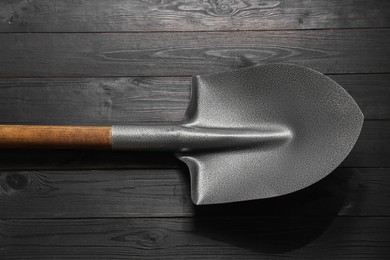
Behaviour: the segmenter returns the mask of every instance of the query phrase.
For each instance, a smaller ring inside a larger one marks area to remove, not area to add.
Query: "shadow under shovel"
[[[345,169],[337,169],[327,177],[313,185],[304,189],[290,194],[275,198],[235,203],[217,205],[199,206],[195,208],[194,229],[196,234],[237,247],[259,253],[283,253],[298,249],[310,243],[320,236],[328,227],[341,210],[350,185],[351,174],[345,174]]]

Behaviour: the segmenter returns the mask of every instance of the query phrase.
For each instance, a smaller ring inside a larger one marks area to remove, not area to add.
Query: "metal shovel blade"
[[[231,72],[193,77],[191,102],[187,112],[187,119],[183,126],[189,129],[202,129],[214,134],[214,143],[209,144],[217,149],[207,149],[207,143],[202,145],[204,149],[183,150],[176,156],[190,167],[192,198],[195,204],[211,204],[273,197],[297,191],[320,180],[331,172],[342,162],[352,149],[361,131],[364,116],[352,97],[337,83],[320,73],[304,67],[285,64],[274,64],[246,68]],[[223,129],[228,129],[224,135]],[[218,139],[221,134],[224,138]]]

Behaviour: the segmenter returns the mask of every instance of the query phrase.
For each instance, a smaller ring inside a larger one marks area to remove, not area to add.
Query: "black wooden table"
[[[347,89],[362,109],[366,119],[359,141],[350,155],[337,170],[318,183],[301,191],[278,198],[215,206],[194,206],[190,199],[189,175],[186,167],[169,154],[120,152],[56,151],[0,151],[0,259],[121,259],[160,258],[261,259],[290,257],[300,259],[390,259],[390,0],[361,1],[347,0],[258,1],[254,0],[168,0],[164,1],[130,0],[9,0],[0,2],[0,124],[107,125],[122,123],[174,122],[182,119],[189,100],[190,90],[190,75],[225,71],[257,64],[284,62],[308,66],[327,74]]]

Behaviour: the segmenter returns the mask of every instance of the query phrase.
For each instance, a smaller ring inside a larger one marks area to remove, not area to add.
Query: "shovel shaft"
[[[0,148],[37,149],[109,149],[120,150],[165,151],[186,152],[184,151],[248,148],[260,145],[265,148],[271,146],[276,145],[291,138],[291,133],[286,129],[282,127],[265,127],[261,129],[206,128],[198,127],[191,127],[180,125],[151,125],[104,126],[40,126],[0,125]]]
[[[32,126],[10,125],[2,125],[0,128],[0,148],[37,149],[111,149],[111,141],[112,137],[111,132],[112,127],[82,126]]]

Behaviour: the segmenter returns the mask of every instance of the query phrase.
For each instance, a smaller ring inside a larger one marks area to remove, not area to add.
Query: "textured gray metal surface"
[[[303,188],[320,180],[337,167],[350,152],[360,133],[363,122],[363,114],[351,96],[337,83],[320,73],[304,67],[284,63],[251,67],[230,72],[193,77],[191,102],[186,113],[186,119],[182,124],[162,126],[113,126],[113,149],[146,150],[167,150],[176,152],[178,158],[188,165],[191,177],[191,193],[194,204],[213,204],[272,197],[286,194]]]

